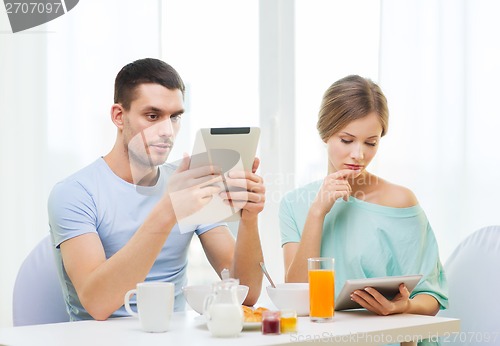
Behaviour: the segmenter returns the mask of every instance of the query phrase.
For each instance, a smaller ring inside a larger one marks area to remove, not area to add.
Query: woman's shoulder
[[[281,198],[281,203],[302,204],[310,204],[314,199],[320,187],[322,182],[321,180],[317,180],[306,184],[294,189],[289,191],[284,194],[282,200]]]
[[[395,208],[407,208],[412,207],[418,205],[418,201],[415,195],[409,188],[389,182],[385,180],[381,180],[380,189],[379,200],[377,204]]]

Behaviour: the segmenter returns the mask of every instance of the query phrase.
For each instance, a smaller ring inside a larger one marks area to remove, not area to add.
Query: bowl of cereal
[[[268,286],[266,288],[268,295],[273,304],[279,309],[288,309],[295,310],[298,316],[309,316],[309,283],[283,283],[281,284],[277,284],[276,287]]]

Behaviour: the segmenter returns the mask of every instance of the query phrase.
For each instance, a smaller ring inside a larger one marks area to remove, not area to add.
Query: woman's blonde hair
[[[369,79],[364,78],[357,75],[350,75],[339,80],[332,84],[326,91],[323,96],[317,126],[321,139],[325,142],[333,135],[348,125],[351,121],[362,118],[370,113],[375,112],[378,114],[382,129],[381,137],[385,135],[388,129],[388,110],[386,98],[378,85]]]

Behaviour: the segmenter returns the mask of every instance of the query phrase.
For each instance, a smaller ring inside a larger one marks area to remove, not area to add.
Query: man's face
[[[158,84],[149,83],[139,85],[136,90],[135,95],[135,99],[131,102],[130,109],[123,111],[123,137],[124,145],[128,153],[131,164],[137,165],[149,168],[163,164],[167,159],[169,154],[172,149],[176,136],[180,128],[180,118],[184,111],[183,104],[183,97],[182,93],[179,89],[171,90]]]

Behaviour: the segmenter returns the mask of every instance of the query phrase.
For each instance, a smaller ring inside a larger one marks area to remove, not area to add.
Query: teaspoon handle
[[[260,265],[264,274],[269,281],[272,287],[275,288],[276,288],[276,287],[269,274],[267,271],[267,270],[264,263],[262,262],[260,262]]]

